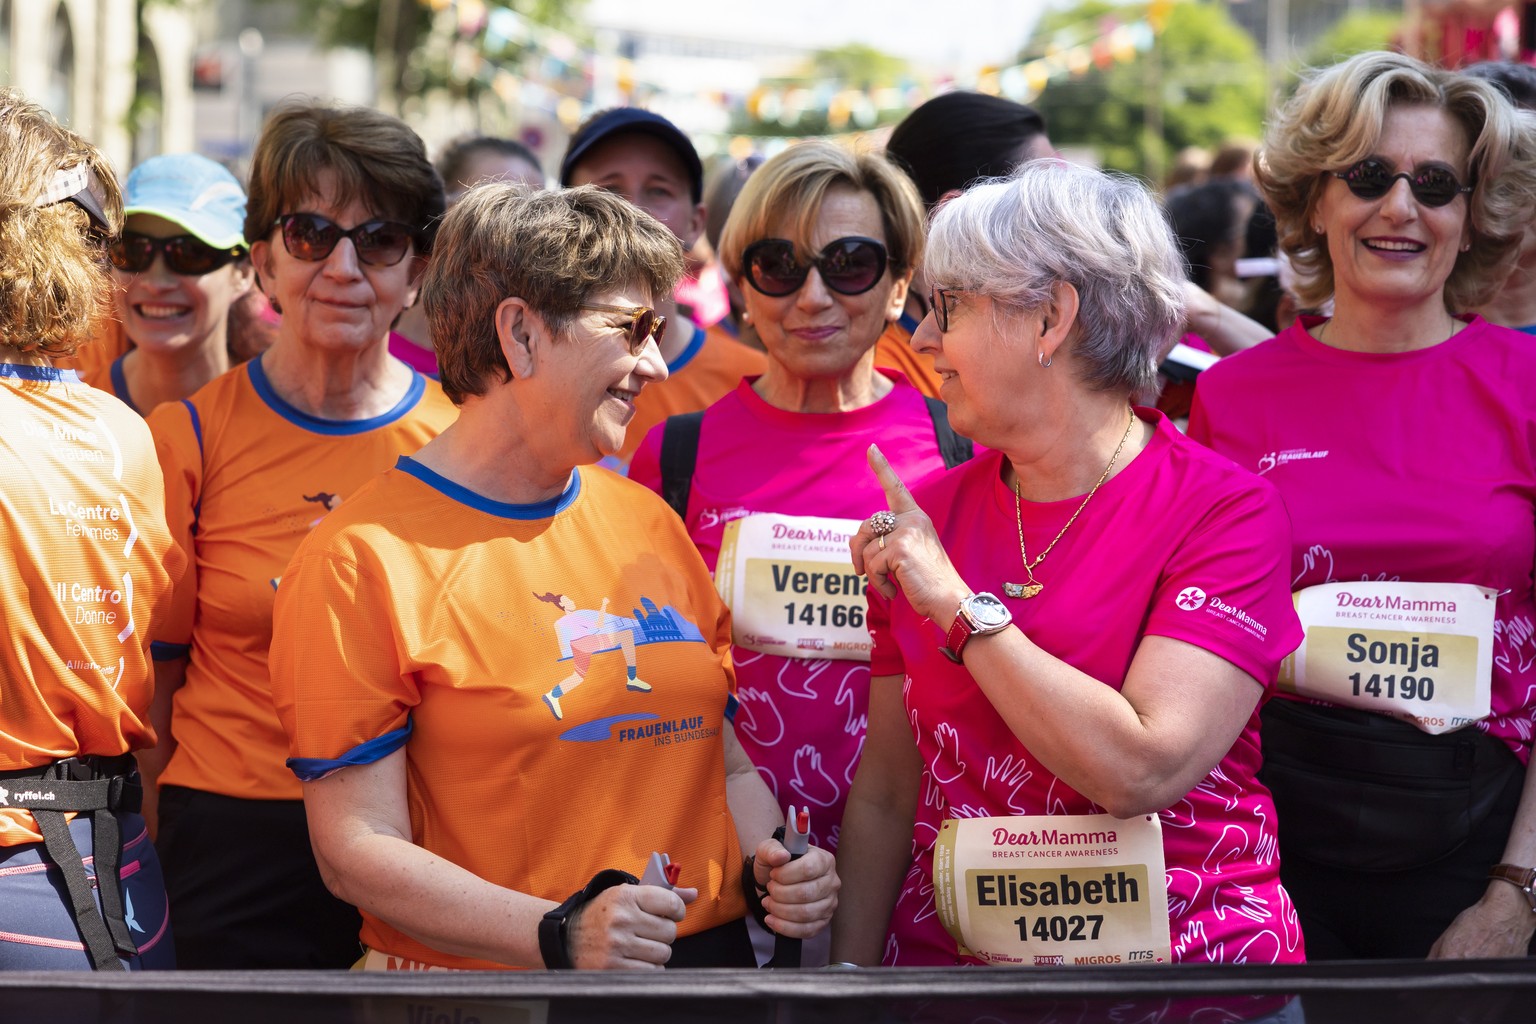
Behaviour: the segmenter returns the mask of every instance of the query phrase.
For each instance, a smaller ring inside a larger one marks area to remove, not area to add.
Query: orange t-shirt
[[[80,372],[81,379],[87,384],[114,396],[135,412],[143,416],[143,411],[135,404],[130,395],[123,369],[123,357],[119,356],[110,363]]]
[[[0,362],[0,580],[0,621],[5,625],[0,650],[0,771],[20,770],[79,755],[116,756],[155,744],[147,710],[154,690],[149,640],[186,562],[165,526],[162,476],[145,423],[115,399],[81,383],[74,371]],[[0,847],[41,841],[30,811],[0,808]]]
[[[877,341],[875,349],[875,367],[899,370],[921,393],[939,399],[940,378],[934,369],[932,356],[918,353],[911,347],[910,340],[919,323],[906,313],[899,320],[889,324]]]
[[[645,386],[635,401],[635,414],[627,429],[624,445],[614,458],[615,468],[626,467],[650,428],[671,416],[705,409],[733,390],[741,377],[759,375],[768,368],[765,354],[738,342],[724,327],[717,325],[707,329],[688,323],[695,333],[687,348],[668,366],[669,376],[664,382]]]
[[[404,746],[411,841],[499,886],[561,902],[603,868],[621,868],[640,876],[652,851],[664,852],[682,869],[679,884],[700,889],[678,931],[686,936],[741,918],[747,910],[738,885],[742,854],[726,801],[723,726],[733,696],[729,615],[681,522],[650,490],[606,471],[579,469],[561,496],[536,505],[510,505],[482,497],[403,457],[396,468],[360,490],[303,541],[278,593],[271,664],[273,698],[290,739],[292,770],[306,780],[382,759]],[[437,952],[364,911],[363,944],[392,956],[453,968],[494,969],[505,965]],[[560,719],[545,699],[559,685]]]
[[[402,454],[415,452],[454,420],[458,412],[435,383],[417,374],[406,396],[388,413],[366,421],[331,421],[310,416],[289,405],[271,389],[259,357],[216,378],[189,399],[159,406],[148,418],[165,476],[167,518],[173,535],[186,547],[193,561],[167,620],[153,631],[157,659],[190,654],[184,685],[174,697],[172,727],[177,746],[159,782],[246,799],[299,799],[301,789],[284,765],[287,742],[272,705],[267,661],[274,597],[283,571],[299,543],[326,514]]]
[[[121,322],[113,314],[97,318],[95,329],[90,339],[80,345],[72,356],[54,359],[55,367],[75,369],[82,379],[99,377],[110,365],[133,347]]]

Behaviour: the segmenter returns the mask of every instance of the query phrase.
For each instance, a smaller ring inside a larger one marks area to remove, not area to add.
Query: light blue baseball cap
[[[124,197],[124,215],[147,214],[158,216],[178,224],[205,243],[217,249],[231,249],[245,246],[243,226],[246,210],[246,195],[237,179],[223,166],[199,154],[182,153],[154,156],[136,166],[128,176]]]

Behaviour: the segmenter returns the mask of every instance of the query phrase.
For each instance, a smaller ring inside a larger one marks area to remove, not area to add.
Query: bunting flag
[[[642,105],[666,94],[661,84],[641,79],[632,59],[597,52],[564,32],[532,21],[510,8],[478,0],[423,0],[434,12],[433,39],[427,48],[446,65],[453,80],[485,87],[506,105],[544,114],[572,130],[595,109],[619,104]],[[701,98],[730,113],[743,113],[752,120],[791,129],[807,114],[819,115],[833,134],[862,134],[943,92],[962,88],[1002,96],[1023,103],[1031,102],[1053,81],[1132,61],[1151,48],[1164,26],[1173,0],[1152,0],[1141,19],[1123,22],[1112,16],[1094,20],[1091,39],[1065,46],[1053,42],[1040,56],[1006,67],[983,67],[964,74],[932,80],[910,78],[893,85],[861,90],[837,82],[764,84],[744,94],[725,90]],[[746,141],[754,136],[731,136]]]

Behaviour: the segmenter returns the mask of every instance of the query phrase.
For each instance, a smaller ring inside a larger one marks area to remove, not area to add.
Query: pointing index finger
[[[881,484],[886,497],[888,510],[896,514],[917,510],[918,506],[907,488],[876,444],[871,444],[867,452],[867,462]]]

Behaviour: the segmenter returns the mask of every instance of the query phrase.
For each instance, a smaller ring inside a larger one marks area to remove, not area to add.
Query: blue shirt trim
[[[575,501],[581,491],[581,473],[573,470],[568,486],[560,495],[542,502],[523,504],[500,502],[485,497],[440,475],[408,456],[399,456],[396,463],[396,468],[410,475],[455,501],[483,512],[503,518],[522,520],[539,520],[551,518],[567,508]]]
[[[52,383],[79,383],[80,379],[76,371],[72,369],[38,365],[0,362],[0,377],[13,377],[21,380]]]
[[[737,697],[733,694],[728,694],[724,715],[725,719],[733,724],[739,707],[739,702]]]
[[[182,644],[159,641],[152,641],[150,645],[152,661],[172,661],[189,655],[191,649],[189,644]]]
[[[142,416],[142,412],[136,405],[130,395],[123,366],[126,353],[118,358],[110,365],[110,378],[115,396],[125,404],[134,412]]]
[[[704,328],[696,324],[690,323],[694,330],[694,334],[686,348],[672,361],[667,364],[669,374],[674,374],[685,368],[698,354],[702,350],[707,334]]]
[[[249,378],[258,395],[274,412],[300,428],[323,435],[342,436],[362,434],[388,425],[402,418],[417,405],[425,391],[425,379],[419,372],[412,370],[412,381],[406,393],[396,405],[382,415],[362,420],[332,420],[314,416],[292,406],[277,394],[266,377],[261,362],[263,357],[259,356],[247,363]]]
[[[361,743],[334,759],[304,758],[287,758],[286,764],[299,780],[305,782],[318,780],[344,767],[371,764],[383,759],[403,747],[413,730],[413,721],[409,716],[404,726],[392,731]]]
[[[921,318],[916,318],[909,312],[904,311],[898,321],[899,325],[906,330],[909,335],[914,334],[921,322]]]

